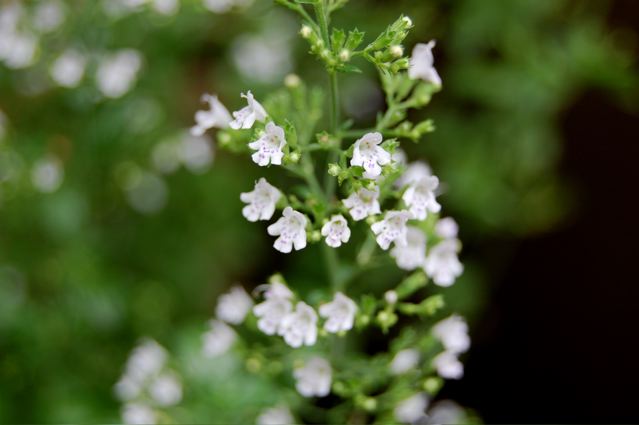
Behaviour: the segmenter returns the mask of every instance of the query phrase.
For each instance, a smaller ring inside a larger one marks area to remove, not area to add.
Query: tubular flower
[[[372,230],[377,237],[376,238],[378,244],[383,250],[387,250],[392,242],[397,246],[407,246],[407,227],[406,222],[411,218],[411,214],[407,211],[399,211],[391,210],[386,213],[385,218],[381,221],[374,223],[371,227]]]
[[[197,136],[203,135],[208,129],[215,128],[228,128],[229,124],[231,121],[231,115],[227,109],[218,99],[216,95],[205,94],[201,97],[202,102],[207,102],[209,105],[209,110],[200,110],[196,112],[195,117],[196,124],[190,130],[192,135]]]
[[[360,166],[364,168],[364,177],[370,179],[374,179],[381,175],[382,170],[381,166],[391,163],[391,154],[378,145],[384,140],[380,132],[376,132],[366,134],[356,141],[354,145],[353,156],[350,162],[352,166]]]
[[[252,156],[252,160],[260,166],[265,166],[270,164],[277,165],[281,165],[284,154],[282,149],[286,144],[285,134],[283,128],[276,125],[272,122],[270,122],[266,125],[264,134],[256,141],[249,143],[249,148],[256,151]]]
[[[307,217],[301,213],[294,210],[290,207],[286,207],[283,212],[283,216],[278,221],[267,228],[268,234],[272,236],[279,236],[273,245],[275,249],[283,253],[290,253],[293,249],[300,250],[306,247],[307,239],[305,228],[307,223]]]
[[[251,192],[241,193],[240,197],[241,201],[248,204],[242,210],[243,217],[252,222],[260,220],[267,220],[271,219],[275,211],[277,203],[282,196],[279,190],[267,182],[265,178],[260,178]]]
[[[241,93],[241,97],[247,99],[247,106],[239,110],[232,113],[234,119],[228,124],[231,128],[236,130],[241,129],[251,129],[256,121],[264,121],[267,115],[266,112],[262,106],[254,97],[250,90],[245,94]]]

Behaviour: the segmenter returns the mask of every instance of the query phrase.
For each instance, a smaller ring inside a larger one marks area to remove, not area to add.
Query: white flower
[[[284,406],[278,406],[269,408],[261,412],[256,421],[257,425],[290,425],[294,423],[294,419],[288,407]]]
[[[266,112],[262,106],[254,97],[250,90],[245,94],[240,95],[247,100],[248,105],[240,110],[232,113],[234,119],[228,125],[233,129],[250,129],[254,125],[255,121],[264,121],[267,115]]]
[[[459,379],[463,377],[464,369],[463,365],[454,353],[448,351],[444,351],[435,357],[432,363],[440,377],[447,379]]]
[[[190,171],[194,173],[203,173],[208,169],[213,160],[214,154],[212,146],[212,142],[210,138],[206,136],[195,136],[191,134],[185,134],[180,141],[178,152],[180,158],[185,167]]]
[[[307,361],[303,367],[295,369],[294,376],[297,380],[296,387],[299,393],[305,397],[323,397],[329,394],[332,380],[332,372],[330,364],[324,359],[319,357],[314,357]]]
[[[430,176],[428,177],[424,177],[417,182],[410,185],[403,195],[402,198],[409,208],[409,210],[415,219],[420,220],[426,219],[428,212],[437,213],[441,210],[441,206],[436,200],[435,190],[439,187],[439,179],[435,176]]]
[[[38,39],[33,35],[26,33],[3,32],[0,28],[0,60],[4,60],[7,67],[14,69],[21,69],[26,68],[33,64],[36,57],[36,51],[38,47]]]
[[[152,5],[153,9],[157,12],[166,15],[173,15],[178,11],[179,5],[178,0],[153,0]]]
[[[284,155],[282,149],[286,144],[285,134],[283,128],[276,125],[272,122],[270,122],[266,125],[264,134],[257,140],[248,144],[251,149],[256,151],[252,156],[253,161],[260,166],[265,166],[269,164],[277,165],[281,165],[282,159]]]
[[[281,218],[276,222],[267,228],[268,234],[272,236],[279,236],[273,245],[275,249],[283,253],[290,253],[292,249],[300,250],[306,247],[307,237],[305,228],[308,219],[303,214],[294,210],[290,207],[286,207]]]
[[[381,175],[382,170],[381,166],[391,163],[391,154],[378,145],[384,140],[380,132],[376,132],[366,134],[356,141],[354,145],[353,156],[351,160],[351,166],[360,166],[364,168],[364,178],[373,179]]]
[[[409,398],[402,401],[394,410],[394,416],[399,422],[411,424],[416,422],[420,419],[425,416],[425,411],[428,406],[429,402],[428,398],[425,393],[418,393]]]
[[[98,89],[106,96],[112,98],[117,98],[122,96],[129,91],[135,80],[142,64],[142,59],[140,54],[136,51],[132,49],[123,49],[104,58],[101,62],[96,73]]]
[[[420,79],[438,86],[442,86],[442,81],[434,66],[434,59],[432,50],[435,46],[435,41],[433,40],[426,44],[420,43],[414,47],[410,61],[408,73],[411,79]]]
[[[123,422],[126,424],[135,425],[154,425],[157,421],[157,417],[155,411],[150,407],[144,404],[136,403],[129,403],[124,406],[121,413]]]
[[[242,76],[250,80],[273,84],[279,82],[286,74],[292,70],[292,55],[290,42],[287,31],[284,31],[282,27],[288,25],[286,21],[282,22],[276,20],[266,30],[255,34],[244,34],[235,39],[231,46],[232,59],[236,67]]]
[[[127,362],[126,369],[126,374],[137,381],[141,381],[158,372],[164,367],[167,357],[167,353],[165,349],[152,339],[144,339],[133,351]]]
[[[56,191],[62,184],[64,176],[64,170],[60,161],[54,157],[50,156],[38,160],[34,165],[31,174],[32,183],[37,190],[44,193],[51,193]]]
[[[464,409],[452,400],[442,400],[437,402],[429,409],[426,423],[427,425],[444,424],[459,424],[466,423]]]
[[[208,129],[215,128],[227,128],[232,119],[230,113],[222,103],[218,99],[217,95],[203,94],[200,101],[209,103],[209,110],[200,110],[195,113],[195,119],[196,123],[190,130],[192,135],[196,136],[200,136],[205,133]]]
[[[251,192],[241,193],[240,197],[241,201],[248,204],[243,208],[242,213],[245,218],[252,222],[259,220],[267,220],[271,219],[275,211],[277,203],[282,196],[279,190],[267,182],[266,178],[260,178]]]
[[[342,201],[345,207],[349,209],[349,212],[352,218],[357,221],[361,220],[369,216],[379,214],[381,213],[380,206],[378,201],[379,193],[379,188],[376,186],[374,190],[370,190],[363,188],[361,188],[356,192],[352,194],[346,199]]]
[[[210,326],[210,330],[203,335],[204,351],[205,356],[210,357],[217,357],[227,352],[236,340],[236,334],[234,330],[225,323],[219,320],[212,320],[209,322]]]
[[[172,373],[164,373],[153,380],[150,385],[149,389],[149,393],[152,399],[160,406],[172,406],[180,402],[182,398],[182,386],[176,375]]]
[[[413,270],[423,266],[426,258],[426,236],[420,228],[413,226],[407,226],[407,244],[404,246],[400,246],[396,245],[390,252],[390,254],[396,261],[398,267],[404,270]]]
[[[402,187],[416,183],[424,177],[428,177],[432,175],[432,171],[429,165],[422,161],[416,161],[409,164],[403,174],[396,180],[395,185],[397,187]]]
[[[405,151],[400,148],[396,148],[391,157],[392,162],[398,165],[402,165],[402,166],[407,164],[407,155]]]
[[[286,343],[292,347],[297,348],[303,345],[311,346],[315,344],[317,337],[317,314],[313,308],[307,304],[301,301],[297,303],[295,311],[288,313],[282,320],[278,332],[284,339]]]
[[[470,338],[468,334],[468,325],[462,317],[458,315],[452,315],[434,325],[432,332],[437,339],[441,341],[446,350],[455,354],[462,353],[468,350],[470,346]]]
[[[418,366],[420,359],[420,352],[416,349],[405,349],[398,352],[394,357],[391,363],[390,368],[391,372],[395,375],[399,375],[405,373]]]
[[[118,399],[124,401],[128,401],[138,397],[142,390],[141,382],[133,377],[125,373],[119,380],[116,384],[114,388],[114,392]]]
[[[216,317],[225,322],[232,324],[239,324],[243,322],[246,316],[253,306],[253,300],[241,286],[237,285],[230,289],[230,291],[220,296],[218,302],[216,309]]]
[[[323,225],[321,231],[321,235],[325,237],[326,244],[331,247],[336,248],[347,242],[350,238],[351,233],[346,220],[342,215],[333,215],[330,221]]]
[[[390,244],[394,242],[396,246],[407,246],[407,229],[406,222],[411,218],[411,214],[407,211],[396,211],[392,210],[387,212],[383,220],[375,223],[371,227],[372,231],[377,236],[376,241],[383,250],[387,250],[390,246]]]
[[[284,318],[291,312],[292,308],[291,299],[293,296],[292,292],[283,284],[278,282],[274,282],[268,285],[265,285],[265,289],[264,293],[265,301],[253,307],[253,312],[259,319],[257,324],[259,329],[267,335],[272,335],[278,332]]]
[[[435,233],[440,237],[446,239],[453,239],[457,237],[459,228],[456,222],[453,218],[447,217],[438,220],[435,226]]]
[[[457,256],[461,245],[457,239],[447,239],[440,242],[436,245],[430,248],[424,265],[424,269],[428,276],[432,278],[434,283],[440,286],[445,287],[450,286],[454,283],[456,278],[463,272],[463,266]]]
[[[44,33],[56,30],[65,21],[65,11],[62,3],[57,0],[49,0],[39,3],[34,12],[33,21],[33,26],[39,31]]]
[[[320,316],[328,320],[324,323],[324,328],[327,332],[336,333],[352,329],[357,308],[355,302],[340,292],[337,292],[334,297],[333,301],[320,306],[319,311]]]
[[[254,0],[203,0],[204,7],[212,12],[217,13],[225,13],[229,11],[235,7],[245,7],[250,5]]]
[[[76,87],[82,79],[86,68],[86,58],[78,52],[70,49],[66,51],[56,59],[51,68],[50,73],[53,80],[60,86],[70,88]]]

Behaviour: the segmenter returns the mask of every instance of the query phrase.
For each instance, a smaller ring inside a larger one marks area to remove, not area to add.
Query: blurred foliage
[[[307,46],[296,37],[297,20],[261,0],[247,10],[214,15],[194,1],[183,1],[177,15],[164,16],[147,8],[115,17],[88,1],[64,2],[67,19],[61,27],[40,36],[34,65],[19,70],[0,65],[0,128],[0,381],[0,422],[118,422],[119,407],[111,392],[134,341],[147,334],[171,348],[193,388],[188,388],[183,406],[191,420],[249,422],[257,412],[248,410],[243,418],[216,416],[222,406],[269,405],[274,390],[228,358],[217,364],[201,363],[199,340],[217,295],[236,279],[256,285],[284,259],[272,255],[267,239],[244,221],[238,194],[250,188],[257,177],[257,168],[226,154],[217,154],[211,169],[193,173],[184,167],[164,175],[153,160],[154,150],[163,141],[178,139],[191,124],[201,92],[216,91],[231,110],[240,104],[239,92],[251,88],[257,95],[280,83],[285,73],[294,70],[308,80],[322,78],[314,59],[303,54]],[[411,158],[425,156],[451,190],[445,194],[447,213],[460,219],[462,239],[476,240],[493,235],[523,235],[548,230],[568,212],[571,192],[555,171],[561,152],[560,116],[582,90],[595,87],[614,95],[623,106],[637,107],[637,75],[632,52],[632,32],[608,29],[604,2],[593,5],[575,1],[386,1],[358,0],[338,15],[338,20],[364,22],[361,30],[374,34],[400,12],[411,16],[417,27],[407,44],[437,38],[436,59],[445,87],[431,109],[437,129],[424,144],[409,150]],[[126,95],[116,99],[104,98],[95,86],[95,70],[101,55],[122,48],[136,48],[143,58],[137,81]],[[360,123],[370,122],[384,105],[375,76],[364,74],[343,79],[344,110]],[[89,58],[84,80],[74,89],[57,87],[48,75],[52,62],[67,47],[75,47]],[[476,313],[484,298],[482,269],[468,257],[466,273],[449,291],[462,311]],[[47,193],[34,188],[34,165],[44,158],[55,158],[64,174],[60,188]],[[311,250],[298,257],[289,278],[310,282],[322,274]],[[36,8],[39,2],[26,2],[27,11]]]

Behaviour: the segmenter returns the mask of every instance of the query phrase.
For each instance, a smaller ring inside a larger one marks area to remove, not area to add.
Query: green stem
[[[338,86],[337,75],[335,72],[330,72],[330,129],[332,134],[337,134],[339,119],[339,90]],[[335,194],[336,184],[336,179],[327,173],[325,176],[325,181],[326,195],[330,202]],[[339,155],[338,151],[332,151],[328,157],[328,164],[337,162]]]

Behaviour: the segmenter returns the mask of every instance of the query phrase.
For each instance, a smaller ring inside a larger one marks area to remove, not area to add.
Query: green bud
[[[384,310],[377,313],[377,322],[384,332],[386,332],[397,322],[398,318],[395,313],[391,311]]]
[[[262,364],[260,360],[255,357],[251,357],[246,360],[246,369],[251,373],[257,374],[261,369],[262,368]]]
[[[399,300],[406,298],[427,285],[427,276],[420,270],[413,273],[401,282],[396,289]]]
[[[423,387],[426,392],[432,395],[433,395],[437,394],[442,387],[443,385],[443,381],[441,378],[435,377],[430,377],[426,379],[425,379],[423,383]]]
[[[292,152],[288,155],[288,161],[292,163],[298,163],[301,157],[300,153],[296,151]]]
[[[328,167],[328,171],[329,175],[336,177],[339,176],[340,172],[341,172],[341,168],[338,164],[334,163],[330,163]]]

